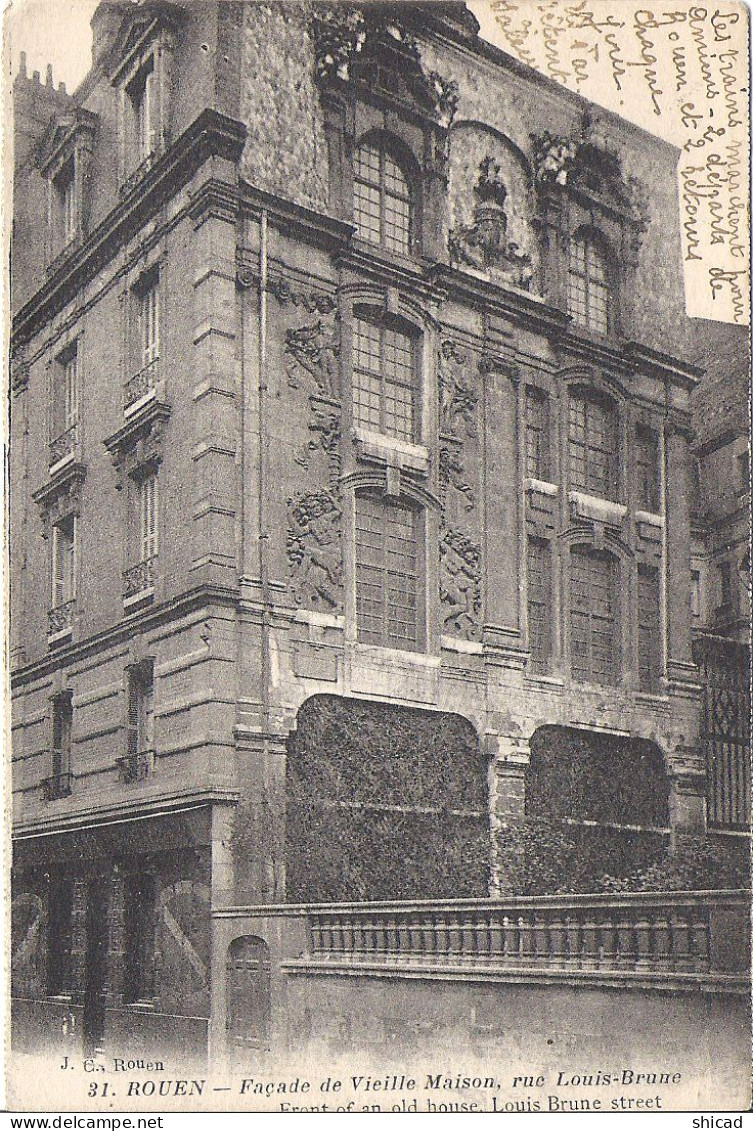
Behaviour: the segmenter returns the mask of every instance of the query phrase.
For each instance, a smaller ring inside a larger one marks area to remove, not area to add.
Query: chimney
[[[110,47],[116,36],[128,5],[115,0],[103,0],[96,9],[91,19],[92,39],[92,64],[96,65],[103,57]]]

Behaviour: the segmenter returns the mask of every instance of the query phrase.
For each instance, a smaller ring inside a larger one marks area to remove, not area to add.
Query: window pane
[[[353,345],[353,385],[354,417],[356,425],[372,431],[382,432],[408,441],[415,439],[415,371],[413,342],[409,337],[389,328],[382,327],[357,319],[354,324]]]
[[[391,502],[385,502],[366,496],[358,496],[356,504],[356,582],[358,638],[366,642],[415,649],[421,642],[422,632],[419,627],[418,547],[418,517],[413,510]]]
[[[354,161],[354,219],[358,236],[365,241],[379,245],[399,254],[409,254],[411,249],[412,209],[411,194],[405,174],[393,157],[382,148],[368,144],[358,147]]]
[[[616,617],[615,574],[614,560],[608,555],[593,551],[578,549],[571,552],[570,603],[570,644],[572,672],[574,680],[608,685],[616,682],[618,671],[618,650]]]
[[[656,432],[641,428],[636,431],[636,465],[638,506],[647,511],[658,513],[660,509],[659,494],[659,444]]]
[[[659,574],[656,568],[639,567],[638,572],[637,611],[637,632],[639,684],[642,691],[657,692],[660,687],[661,665],[661,632]]]
[[[535,479],[547,480],[550,474],[549,463],[549,408],[548,397],[538,389],[528,387],[526,391],[526,455],[527,475]]]
[[[604,259],[601,251],[594,241],[584,235],[571,240],[569,254],[568,291],[568,311],[576,323],[601,334],[607,334],[609,330],[610,306],[610,292]]]
[[[612,406],[593,397],[574,392],[569,400],[569,431],[568,438],[570,487],[596,496],[613,500],[617,497],[617,414]]]
[[[532,538],[528,543],[527,567],[529,643],[530,653],[530,670],[535,673],[548,671],[551,654],[552,619],[551,578],[551,551],[548,543]]]

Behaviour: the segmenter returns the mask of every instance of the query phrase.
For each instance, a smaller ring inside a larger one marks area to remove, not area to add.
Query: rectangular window
[[[47,993],[51,996],[67,994],[71,992],[70,978],[73,911],[73,880],[57,872],[51,876],[48,891],[47,975]]]
[[[78,215],[75,170],[75,156],[71,155],[54,178],[53,184],[56,200],[58,234],[56,240],[59,248],[64,247],[74,239],[78,233]]]
[[[636,450],[637,503],[639,509],[653,513],[659,513],[661,509],[659,494],[660,483],[659,464],[660,451],[658,434],[653,430],[641,427],[636,430],[635,438]]]
[[[369,431],[378,432],[411,442],[415,441],[418,428],[415,352],[413,339],[387,326],[356,319],[353,330],[353,383],[354,417],[356,425]]]
[[[137,166],[148,159],[157,147],[157,116],[156,112],[154,60],[150,58],[140,69],[128,85],[126,89],[131,108],[133,134],[134,140],[135,162]]]
[[[73,709],[71,692],[66,692],[54,697],[52,707],[52,749],[51,772],[54,779],[70,773],[71,765],[72,733]]]
[[[128,708],[127,753],[131,756],[154,749],[154,669],[152,660],[148,660],[131,667],[128,674]]]
[[[159,358],[160,346],[159,276],[157,270],[152,270],[141,281],[138,289],[139,309],[139,343],[140,347],[139,368],[143,370],[153,365]]]
[[[125,946],[124,1001],[128,1003],[148,1001],[154,996],[157,891],[155,878],[145,871],[126,876],[124,883],[124,942]]]
[[[137,487],[139,518],[139,549],[141,562],[146,562],[156,557],[158,552],[158,484],[156,472],[152,472],[140,480]]]
[[[358,638],[363,642],[414,650],[424,647],[420,553],[419,514],[411,508],[367,496],[358,496],[356,504],[356,585]]]
[[[547,481],[551,475],[549,452],[549,400],[546,394],[534,387],[526,387],[526,473],[529,477]]]
[[[75,599],[76,583],[76,516],[69,516],[52,527],[52,609],[60,609]]]
[[[76,342],[56,360],[53,369],[52,390],[50,450],[49,462],[51,466],[73,453],[76,447],[79,404],[78,371],[78,352]]]
[[[570,605],[570,647],[573,678],[579,682],[613,685],[617,682],[619,646],[616,633],[618,629],[616,613],[615,562],[611,556],[600,552],[576,547],[571,554]]]
[[[549,670],[552,647],[552,593],[551,548],[548,542],[537,539],[528,539],[527,555],[528,615],[530,657],[529,668],[533,673],[542,673]]]
[[[573,394],[569,401],[569,478],[571,488],[599,497],[613,501],[617,500],[618,476],[617,457],[618,449],[616,412],[610,405],[599,399]]]
[[[639,686],[642,691],[657,693],[660,689],[660,682],[662,663],[659,573],[656,568],[639,566],[637,582],[637,639]]]
[[[701,615],[701,573],[697,570],[691,570],[690,581],[691,579],[690,597],[691,613],[694,618],[699,618]]]

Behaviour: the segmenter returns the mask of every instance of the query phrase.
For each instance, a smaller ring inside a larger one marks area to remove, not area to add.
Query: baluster
[[[692,925],[690,932],[690,956],[694,970],[698,972],[705,972],[709,970],[710,962],[710,933],[707,913],[701,908],[694,908],[691,914]]]
[[[633,922],[630,917],[629,909],[622,908],[616,929],[617,937],[617,958],[616,965],[623,969],[632,969],[635,965],[637,954],[637,949]]]
[[[606,917],[600,929],[599,968],[605,970],[613,970],[617,964],[617,951],[618,943],[616,926],[610,917]]]
[[[422,928],[421,932],[422,938],[422,952],[429,961],[436,954],[436,933],[434,929],[434,923],[430,912],[424,912],[422,919]]]
[[[636,942],[637,953],[636,958],[636,969],[645,969],[651,968],[652,946],[652,924],[650,915],[641,908],[638,919],[635,924]]]
[[[438,913],[435,923],[437,953],[445,957],[449,954],[450,948],[450,939],[448,923],[448,914],[445,910]]]
[[[549,926],[549,938],[550,954],[549,961],[552,966],[561,968],[565,966],[567,958],[566,924],[563,920],[561,911],[556,909],[551,915]]]
[[[670,912],[670,925],[672,941],[673,970],[679,971],[692,969],[692,965],[690,945],[690,925],[687,918],[687,908],[677,907]]]
[[[490,954],[496,961],[504,956],[504,931],[503,927],[504,917],[500,916],[499,911],[495,909],[491,911],[490,920]]]
[[[566,954],[566,965],[570,967],[578,967],[580,964],[580,925],[577,919],[568,913],[565,920]]]
[[[462,952],[463,957],[467,959],[472,957],[475,953],[475,937],[474,926],[471,912],[466,911],[462,913],[461,940]]]
[[[585,917],[581,927],[581,964],[584,969],[597,969],[599,964],[598,927],[595,909],[587,908],[584,913]]]
[[[506,965],[513,965],[519,960],[517,925],[506,914],[502,920],[503,946],[503,957]]]
[[[449,932],[449,953],[454,956],[458,956],[462,953],[461,946],[461,923],[460,916],[456,913],[450,913]]]
[[[533,931],[531,922],[528,916],[521,916],[518,921],[520,936],[520,955],[522,963],[527,966],[532,966],[534,957],[533,942]]]
[[[535,964],[540,967],[550,965],[550,941],[548,915],[538,911],[534,916],[533,925],[533,951],[535,958]]]
[[[663,909],[657,909],[654,919],[653,928],[652,953],[653,961],[658,969],[666,969],[670,964],[671,937],[668,917]]]

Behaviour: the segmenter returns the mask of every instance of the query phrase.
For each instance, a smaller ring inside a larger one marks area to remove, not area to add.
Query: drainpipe
[[[265,785],[268,781],[267,767],[269,754],[270,716],[270,634],[271,610],[268,563],[268,534],[266,522],[266,434],[267,352],[268,212],[263,208],[260,219],[259,282],[259,348],[258,365],[259,371],[258,386],[259,456],[258,480],[259,560],[259,570],[261,589],[261,665],[262,745]],[[276,897],[275,866],[271,864],[272,897]]]

